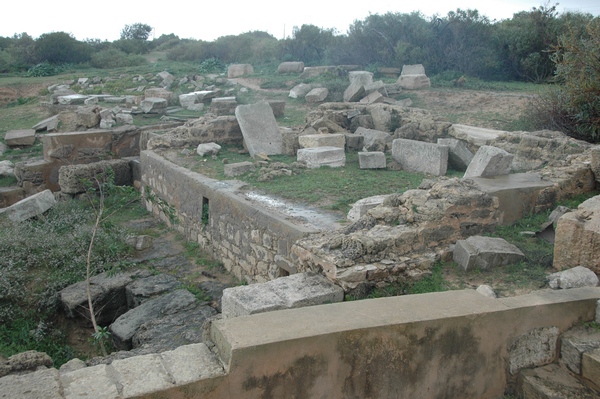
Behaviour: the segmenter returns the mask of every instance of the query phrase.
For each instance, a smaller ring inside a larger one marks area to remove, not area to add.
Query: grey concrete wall
[[[297,226],[279,217],[271,211],[249,202],[242,196],[237,193],[241,183],[234,181],[217,181],[173,164],[151,151],[143,151],[141,155],[142,181],[147,201],[147,208],[167,222],[172,223],[169,217],[169,212],[178,219],[173,225],[191,241],[198,242],[203,249],[208,251],[238,278],[250,282],[264,282],[296,271],[287,257],[292,246],[298,239],[317,231],[301,226]],[[208,218],[203,218],[203,204],[208,204]]]

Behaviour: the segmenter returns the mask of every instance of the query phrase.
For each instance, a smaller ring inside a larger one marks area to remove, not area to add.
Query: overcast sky
[[[211,41],[221,36],[238,34],[256,30],[265,31],[280,39],[291,34],[293,27],[308,23],[325,29],[334,28],[340,33],[346,33],[348,27],[353,21],[365,19],[370,14],[383,14],[387,12],[409,13],[413,11],[420,11],[427,17],[437,14],[442,16],[455,9],[474,9],[493,20],[511,18],[514,13],[542,5],[545,1],[513,0],[483,1],[479,0],[456,0],[452,2],[437,0],[398,1],[378,0],[340,1],[332,2],[325,0],[278,1],[274,0],[225,0],[191,1],[172,0],[153,2],[138,2],[118,0],[105,0],[96,2],[75,0],[29,0],[11,9],[4,6],[0,16],[0,37],[25,32],[36,38],[45,33],[65,31],[79,40],[96,39],[112,41],[119,38],[121,29],[128,24],[143,23],[155,28],[151,38],[173,33],[181,38],[189,38]],[[600,15],[600,0],[561,0],[558,7],[559,12],[578,11]]]

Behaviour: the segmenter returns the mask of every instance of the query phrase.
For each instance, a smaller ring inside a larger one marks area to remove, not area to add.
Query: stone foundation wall
[[[297,240],[316,231],[312,229],[292,224],[270,211],[248,201],[237,191],[242,183],[235,181],[218,181],[188,170],[168,161],[151,151],[141,152],[142,182],[147,208],[166,222],[171,224],[191,241],[199,243],[202,248],[224,263],[225,268],[238,278],[250,282],[264,282],[297,271],[289,259],[291,247]]]

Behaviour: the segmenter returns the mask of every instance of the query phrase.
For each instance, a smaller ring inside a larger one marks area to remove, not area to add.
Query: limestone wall
[[[238,193],[241,183],[234,181],[217,181],[173,164],[151,151],[143,151],[141,155],[142,179],[147,208],[166,222],[173,225],[190,240],[199,243],[202,248],[224,263],[224,266],[238,278],[250,282],[264,282],[296,271],[288,258],[291,247],[299,239],[316,231],[312,229],[290,223],[272,211],[251,203]]]

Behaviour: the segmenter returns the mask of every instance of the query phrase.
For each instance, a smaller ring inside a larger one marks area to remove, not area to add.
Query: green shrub
[[[128,54],[117,49],[112,48],[112,49],[103,50],[92,55],[90,63],[93,67],[102,69],[109,68],[114,68],[146,65],[148,61],[141,55],[137,54]]]
[[[221,73],[225,72],[227,68],[225,64],[220,60],[216,58],[210,58],[203,61],[200,65],[198,69],[201,74],[217,73]]]
[[[29,77],[39,77],[52,76],[60,74],[72,68],[72,66],[68,64],[55,65],[45,61],[32,67],[27,71],[26,76]]]

